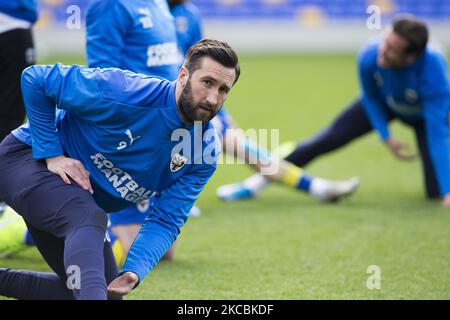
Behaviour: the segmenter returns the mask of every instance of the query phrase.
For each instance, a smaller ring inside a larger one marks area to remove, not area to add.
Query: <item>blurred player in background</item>
[[[417,156],[409,152],[409,146],[392,137],[387,124],[394,119],[398,119],[414,130],[422,162],[427,197],[431,199],[441,197],[443,206],[450,207],[449,113],[450,103],[450,88],[447,70],[447,61],[444,55],[428,46],[428,31],[425,24],[412,17],[398,17],[382,38],[371,41],[363,47],[359,54],[358,64],[361,95],[337,117],[332,124],[310,139],[299,144],[295,150],[284,159],[300,167],[306,165],[319,156],[337,149],[373,130],[377,132],[381,140],[396,158],[403,160],[413,160]],[[254,175],[241,183],[233,185],[234,190],[247,190],[246,193],[234,191],[229,195],[239,199],[255,196],[268,185],[269,179],[260,175]]]
[[[0,142],[14,129],[21,125],[25,118],[25,110],[22,99],[20,85],[20,77],[23,70],[27,67],[35,63],[34,47],[32,33],[32,25],[36,22],[38,15],[36,0],[6,0],[0,2],[0,110]],[[0,217],[6,208],[6,205],[0,197]]]

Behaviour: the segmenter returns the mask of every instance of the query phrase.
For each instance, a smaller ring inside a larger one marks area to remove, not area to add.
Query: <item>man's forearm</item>
[[[27,113],[33,138],[33,156],[36,158],[47,158],[62,155],[63,151],[56,128],[55,119],[55,113],[56,107],[54,102],[47,95],[45,91],[45,80],[46,74],[45,69],[49,67],[36,65],[28,68],[23,72],[21,81],[23,98]]]
[[[155,217],[144,222],[141,229],[131,247],[123,268],[123,272],[132,272],[138,275],[140,282],[151,271],[161,258],[167,251],[175,240],[179,232],[175,226],[171,227],[159,219]]]

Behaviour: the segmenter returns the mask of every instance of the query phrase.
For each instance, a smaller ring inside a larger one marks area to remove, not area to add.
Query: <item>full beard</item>
[[[192,124],[196,121],[201,121],[202,123],[206,123],[210,121],[215,116],[217,112],[214,107],[207,103],[201,103],[195,104],[194,99],[192,93],[192,89],[190,79],[186,82],[186,85],[181,94],[179,100],[179,109],[184,119],[187,124]]]

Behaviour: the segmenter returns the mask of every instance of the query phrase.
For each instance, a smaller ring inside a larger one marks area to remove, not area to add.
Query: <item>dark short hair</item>
[[[233,84],[236,83],[240,75],[240,67],[237,54],[226,42],[219,41],[214,39],[207,39],[209,38],[201,40],[192,46],[187,52],[185,60],[184,65],[188,70],[191,74],[197,70],[201,67],[202,58],[207,56],[211,58],[222,65],[228,68],[234,68],[236,76]]]
[[[393,25],[393,31],[402,38],[406,40],[407,44],[408,44],[405,50],[405,52],[409,54],[413,54],[419,56],[423,53],[427,45],[429,35],[427,27],[424,23],[411,16],[400,16],[394,20]]]

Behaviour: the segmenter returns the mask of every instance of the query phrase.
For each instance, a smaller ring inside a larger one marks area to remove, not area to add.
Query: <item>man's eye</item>
[[[211,85],[211,81],[209,80],[203,80],[203,82],[206,86],[210,86]]]

